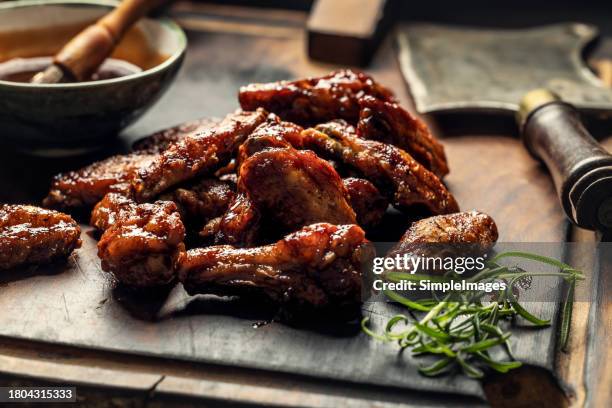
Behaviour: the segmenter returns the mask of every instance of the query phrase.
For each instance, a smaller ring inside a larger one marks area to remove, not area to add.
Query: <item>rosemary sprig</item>
[[[409,348],[415,356],[431,356],[434,362],[418,370],[425,376],[436,376],[458,368],[471,378],[483,378],[485,367],[503,373],[521,366],[512,353],[510,342],[511,333],[503,330],[501,326],[504,321],[514,320],[519,316],[536,327],[550,326],[550,320],[541,318],[530,313],[520,303],[512,291],[520,280],[546,276],[562,277],[569,284],[562,310],[559,343],[565,349],[569,335],[573,296],[577,280],[584,279],[581,272],[558,260],[530,253],[513,251],[499,254],[492,258],[480,272],[468,279],[469,282],[491,282],[504,280],[508,283],[506,289],[496,292],[493,301],[486,301],[484,292],[469,291],[460,293],[459,297],[448,294],[442,299],[437,298],[412,300],[396,292],[387,290],[383,292],[389,299],[400,304],[408,309],[409,315],[399,314],[389,319],[382,333],[376,333],[368,327],[369,317],[365,317],[361,323],[362,331],[377,340],[386,342],[395,341],[402,349]],[[385,279],[392,282],[428,280],[438,282],[443,282],[461,277],[453,272],[440,276],[433,276],[395,272],[385,274]],[[520,258],[552,266],[557,270],[553,272],[529,272],[517,267],[512,268],[498,264],[501,259]],[[508,359],[500,359],[491,352],[500,347],[505,351]]]

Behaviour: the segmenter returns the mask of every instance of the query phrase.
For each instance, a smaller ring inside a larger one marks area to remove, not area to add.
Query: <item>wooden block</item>
[[[314,5],[307,24],[308,36],[308,52],[311,59],[339,64],[363,66],[368,64],[390,24],[390,0],[318,0]]]

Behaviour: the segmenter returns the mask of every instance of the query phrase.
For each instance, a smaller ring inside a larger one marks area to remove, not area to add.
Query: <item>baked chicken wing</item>
[[[24,265],[47,263],[68,257],[73,250],[81,246],[80,229],[77,223],[69,216],[56,211],[49,210],[27,205],[10,205],[2,204],[0,208],[0,269],[8,269]]]
[[[192,133],[172,144],[157,157],[149,167],[140,170],[138,176],[133,184],[137,200],[141,202],[150,200],[171,187],[199,176],[213,173],[219,168],[228,163],[240,145],[253,130],[266,119],[267,113],[261,109],[254,112],[239,112],[229,115],[218,125],[204,130],[199,133]]]
[[[356,216],[348,201],[348,194],[342,180],[332,166],[313,152],[296,150],[285,139],[286,134],[299,135],[301,129],[296,129],[294,124],[269,122],[259,127],[240,148],[238,191],[243,196],[240,200],[246,208],[232,206],[222,219],[219,237],[244,236],[244,232],[237,234],[233,228],[228,228],[229,232],[223,231],[228,227],[236,225],[236,220],[256,220],[251,214],[256,213],[262,218],[262,223],[278,232],[285,233],[316,222],[327,222],[337,224],[355,224]],[[245,244],[245,242],[225,241],[218,239],[219,243]],[[252,221],[243,225],[254,228]]]
[[[239,180],[239,189],[246,193],[263,214],[289,231],[317,222],[327,222],[335,224],[352,224],[356,222],[355,214],[348,201],[348,195],[341,178],[329,164],[311,151],[301,151],[291,148],[275,149],[263,150],[252,156],[244,162],[241,168]]]
[[[134,153],[125,155],[117,155],[95,163],[78,170],[57,175],[53,180],[49,195],[42,201],[45,207],[69,210],[74,209],[90,209],[108,193],[112,192],[124,194],[130,194],[132,181],[136,178],[139,172],[153,163],[157,156],[153,154]]]
[[[422,121],[410,114],[396,103],[384,101],[373,97],[366,96],[359,101],[361,109],[357,130],[357,135],[366,139],[375,140],[394,145],[404,150],[428,170],[441,177],[447,174],[449,170],[443,146],[436,140]]]
[[[190,250],[180,255],[178,262],[179,277],[189,294],[202,293],[224,295],[242,295],[252,293],[262,294],[279,303],[318,308],[329,306],[355,305],[361,303],[362,277],[362,267],[373,258],[373,249],[365,238],[363,230],[355,225],[333,225],[325,223],[320,223],[307,226],[273,244],[261,247],[240,249],[226,245]]]
[[[478,211],[470,211],[436,216],[427,218],[414,222],[402,237],[396,246],[389,252],[388,256],[395,256],[399,254],[443,259],[449,257],[453,258],[470,256],[474,257],[483,255],[492,249],[498,238],[498,231],[494,220],[488,215]],[[445,270],[435,269],[423,270],[418,272],[441,273]]]
[[[340,122],[332,122],[303,131],[298,140],[291,141],[296,147],[312,149],[321,154],[339,161],[357,170],[361,176],[372,182],[381,192],[387,196],[393,205],[401,209],[411,209],[417,207],[425,208],[429,213],[436,215],[456,212],[460,209],[455,199],[436,175],[427,170],[402,149],[380,142],[360,138],[353,133],[352,127]]]
[[[134,153],[113,156],[71,172],[57,175],[54,179],[49,193],[42,203],[47,207],[61,209],[90,209],[108,193],[112,192],[130,195],[133,181],[138,177],[140,171],[144,171],[159,158],[159,154],[165,150],[172,144],[190,134],[204,131],[218,124],[220,120],[208,119],[203,119],[189,122],[161,131],[137,141],[133,147]]]
[[[402,237],[398,247],[400,250],[405,245],[420,243],[471,243],[478,244],[487,250],[492,248],[498,238],[498,230],[495,221],[487,214],[475,210],[430,217],[414,222]]]
[[[142,288],[168,284],[175,279],[174,263],[180,252],[184,250],[185,229],[175,203],[167,201],[158,201],[154,203],[137,204],[129,198],[115,193],[110,193],[96,206],[92,214],[91,224],[104,231],[98,244],[98,253],[103,270],[112,273],[119,282],[129,286]]]
[[[263,84],[251,84],[241,88],[239,94],[239,100],[243,109],[252,110],[263,108],[278,115],[284,120],[291,121],[303,126],[309,126],[335,119],[343,119],[351,123],[356,124],[359,117],[359,99],[365,95],[369,95],[385,101],[394,101],[393,94],[364,73],[348,70],[340,70],[322,77],[301,79],[294,81],[285,81]]]

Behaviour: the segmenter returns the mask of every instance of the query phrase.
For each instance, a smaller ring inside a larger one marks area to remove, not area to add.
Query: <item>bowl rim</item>
[[[51,84],[33,84],[29,83],[0,80],[0,87],[12,88],[39,89],[61,89],[92,88],[125,82],[150,76],[166,70],[180,60],[186,52],[187,44],[187,39],[186,35],[180,26],[172,20],[166,17],[158,17],[160,18],[149,19],[165,26],[178,37],[179,44],[179,49],[160,64],[143,71],[119,77],[101,80],[84,82]],[[12,1],[0,2],[0,12],[7,10],[23,7],[29,7],[45,5],[85,5],[107,7],[116,7],[120,2],[116,0],[10,0]]]

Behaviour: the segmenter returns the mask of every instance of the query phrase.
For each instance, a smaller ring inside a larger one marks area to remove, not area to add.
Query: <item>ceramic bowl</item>
[[[118,46],[113,56],[141,67],[143,71],[120,77],[90,82],[57,84],[32,84],[0,80],[0,143],[13,145],[23,150],[46,153],[53,152],[88,150],[101,146],[119,133],[125,127],[139,117],[158,100],[173,80],[182,63],[186,47],[186,36],[179,26],[166,18],[154,19],[147,18],[142,20],[130,30]],[[0,63],[14,59],[53,55],[72,37],[82,29],[104,15],[117,2],[105,0],[56,1],[52,0],[23,0],[19,1],[0,2]]]

